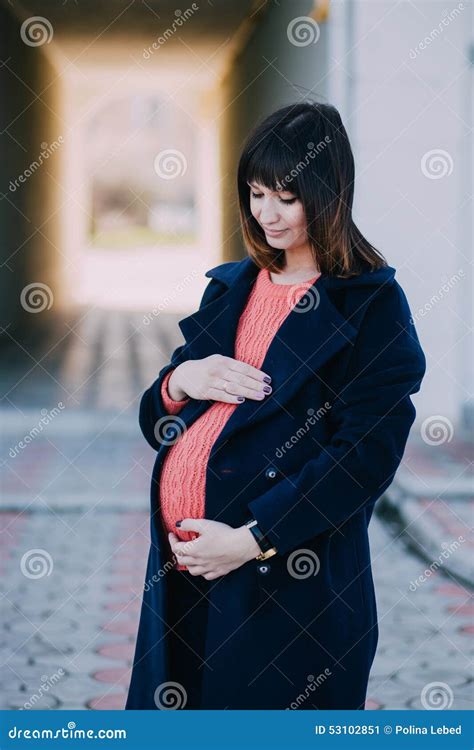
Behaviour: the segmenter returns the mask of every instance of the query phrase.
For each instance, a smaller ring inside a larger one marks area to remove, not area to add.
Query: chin
[[[286,249],[288,245],[288,240],[286,240],[282,238],[272,238],[270,237],[266,239],[267,243],[270,247],[274,247],[280,249]]]

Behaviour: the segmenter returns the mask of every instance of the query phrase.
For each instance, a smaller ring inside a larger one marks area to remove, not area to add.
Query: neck
[[[308,245],[302,245],[302,246],[289,250],[285,250],[285,260],[283,272],[286,274],[295,274],[307,272],[319,273],[319,269],[315,262],[311,251]]]
[[[319,269],[310,250],[306,244],[290,250],[285,250],[285,256],[284,265],[281,273],[284,275],[289,277],[294,276],[313,276],[319,273]]]

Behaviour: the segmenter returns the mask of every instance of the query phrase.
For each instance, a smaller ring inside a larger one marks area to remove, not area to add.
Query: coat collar
[[[395,269],[388,266],[371,273],[364,273],[350,279],[321,276],[308,289],[296,307],[288,314],[270,344],[260,369],[271,375],[273,392],[261,402],[246,400],[234,410],[216,441],[220,444],[237,431],[271,415],[284,407],[307,379],[318,376],[318,370],[342,348],[353,345],[362,316],[358,312],[384,285],[393,283]],[[179,325],[194,359],[200,359],[215,353],[234,357],[234,345],[238,322],[260,268],[248,257],[240,261],[224,263],[207,271],[205,275],[222,283],[225,288],[222,294],[196,312],[180,321]],[[345,291],[341,312],[341,303],[336,306],[333,299],[335,289]],[[205,401],[206,408],[214,402]],[[202,410],[199,401],[198,412]]]

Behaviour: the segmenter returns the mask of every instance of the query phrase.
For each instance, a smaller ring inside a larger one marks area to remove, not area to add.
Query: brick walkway
[[[64,345],[65,358],[57,355],[43,372],[33,367],[29,376],[20,378],[18,371],[8,374],[8,395],[2,407],[4,499],[1,521],[2,683],[3,708],[123,709],[136,636],[149,539],[149,480],[154,454],[142,437],[137,424],[138,397],[170,351],[170,340],[163,342],[149,329],[137,331],[125,315],[113,324],[101,313],[101,331],[114,330],[114,339],[134,353],[137,372],[130,366],[117,370],[117,356],[97,361],[87,352],[89,367],[76,370],[85,336]],[[380,627],[379,646],[371,677],[367,708],[384,709],[422,708],[421,693],[428,685],[436,699],[437,682],[446,707],[454,709],[472,708],[473,696],[469,665],[472,658],[473,608],[465,559],[472,556],[472,542],[466,541],[433,570],[427,565],[462,533],[467,538],[472,502],[466,492],[466,464],[464,450],[427,452],[414,435],[402,469],[384,510],[403,507],[403,514],[393,521],[381,516],[383,504],[371,523],[370,534]],[[62,398],[67,408],[24,448],[11,452],[36,424],[42,409],[50,409]],[[462,467],[463,484],[457,496],[453,477]],[[99,342],[98,350],[113,352],[112,342]],[[446,483],[449,476],[450,496],[439,491]],[[97,331],[96,321],[86,321],[86,329]],[[121,348],[119,362],[128,362]]]

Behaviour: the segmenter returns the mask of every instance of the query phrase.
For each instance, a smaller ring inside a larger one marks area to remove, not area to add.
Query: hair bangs
[[[296,162],[294,154],[280,139],[274,136],[259,144],[250,156],[247,166],[246,177],[247,182],[256,182],[270,190],[277,191],[289,191],[301,198],[301,191],[298,181],[292,173]]]

